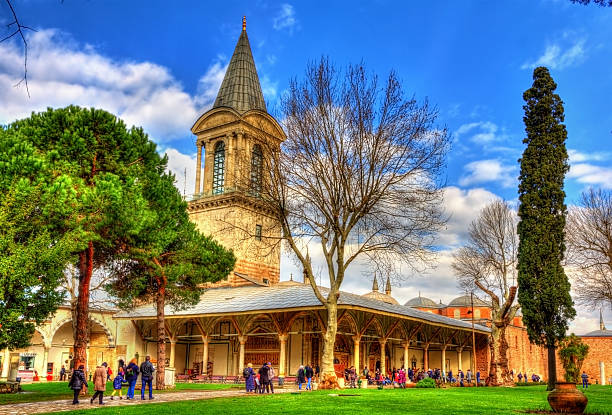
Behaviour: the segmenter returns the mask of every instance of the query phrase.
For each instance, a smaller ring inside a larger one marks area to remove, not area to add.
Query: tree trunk
[[[324,342],[323,345],[323,354],[321,360],[321,375],[329,374],[335,377],[334,362],[334,349],[337,330],[337,299],[334,293],[330,292],[328,301],[325,303],[328,315],[327,324],[327,328],[324,336],[323,337]]]
[[[156,300],[157,314],[157,358],[156,381],[156,389],[161,390],[165,389],[165,365],[166,355],[165,340],[166,336],[165,327],[165,314],[164,310],[165,304],[165,293],[166,289],[165,284],[160,284]]]
[[[76,328],[74,340],[74,355],[73,357],[75,370],[81,365],[84,365],[87,371],[87,356],[86,352],[89,339],[89,302],[90,286],[93,269],[93,257],[94,253],[93,242],[90,241],[86,250],[79,253],[79,278],[78,297],[76,307]]]
[[[494,321],[491,326],[491,342],[490,346],[491,354],[490,369],[489,373],[492,385],[497,386],[512,386],[513,382],[510,376],[508,364],[508,359],[507,355],[508,349],[508,345],[506,337],[506,326],[504,322]]]
[[[555,384],[557,380],[556,367],[556,346],[548,346],[548,382],[547,391],[551,391],[555,388]]]

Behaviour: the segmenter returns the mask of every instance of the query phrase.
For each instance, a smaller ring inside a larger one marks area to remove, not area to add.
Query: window
[[[212,191],[213,195],[222,194],[224,191],[224,173],[225,151],[225,145],[223,141],[219,141],[215,146],[214,153],[213,174],[213,178]]]
[[[259,241],[261,241],[262,237],[262,225],[257,224],[256,226],[255,233],[255,239]]]
[[[481,310],[479,309],[475,309],[474,312],[474,318],[476,319],[480,319],[481,317]]]
[[[460,317],[460,310],[458,309],[454,309],[454,317],[455,319],[459,319]]]
[[[263,154],[260,145],[256,144],[253,148],[252,152],[251,165],[251,172],[250,181],[251,189],[254,194],[258,196],[261,192],[262,188],[262,180],[263,158]]]

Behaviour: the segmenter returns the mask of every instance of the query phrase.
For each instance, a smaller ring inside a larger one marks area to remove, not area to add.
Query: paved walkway
[[[106,396],[104,398],[104,403],[103,407],[128,406],[149,403],[159,403],[190,400],[196,400],[226,397],[230,397],[247,396],[244,390],[235,390],[205,390],[178,392],[173,392],[159,393],[154,395],[154,400],[141,400],[139,395],[133,400],[121,400],[116,397],[112,400]],[[72,401],[66,399],[62,400],[0,405],[0,415],[22,415],[37,414],[51,412],[61,412],[79,409],[93,409],[101,407],[97,403],[91,404],[89,401],[90,397],[81,397],[79,405],[72,405]],[[282,389],[276,388],[275,393],[285,393],[293,391],[295,389]]]

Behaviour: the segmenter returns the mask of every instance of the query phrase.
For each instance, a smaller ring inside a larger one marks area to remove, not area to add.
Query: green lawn
[[[442,414],[446,415],[463,414],[512,414],[521,413],[527,410],[549,410],[546,397],[545,385],[535,387],[491,388],[414,389],[400,390],[348,390],[336,392],[340,394],[355,394],[359,396],[331,396],[329,391],[316,391],[311,393],[222,398],[194,401],[187,401],[159,404],[146,404],[134,406],[95,409],[95,415],[121,414],[138,415],[149,415],[173,413],[225,414],[298,414],[302,415],[331,413],[336,414]],[[588,389],[589,405],[586,413],[595,414],[612,414],[612,386],[593,386]],[[81,411],[65,412],[65,414],[91,414],[90,409]]]
[[[0,394],[0,405],[16,403],[35,402],[49,400],[72,399],[73,391],[67,387],[67,382],[52,382],[48,383],[38,383],[21,385],[25,393],[11,394]],[[209,389],[227,389],[233,386],[229,384],[205,384],[179,383],[174,390],[163,391],[155,391],[155,393],[159,393],[175,391],[183,391]],[[112,383],[108,381],[105,395],[112,393]],[[127,392],[127,386],[124,386],[123,391],[124,396]],[[140,394],[139,389],[135,393]]]

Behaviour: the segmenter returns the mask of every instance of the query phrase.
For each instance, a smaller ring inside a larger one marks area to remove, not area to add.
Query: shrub
[[[425,378],[421,380],[416,384],[416,388],[434,388],[436,387],[436,383],[434,379],[430,378]]]

